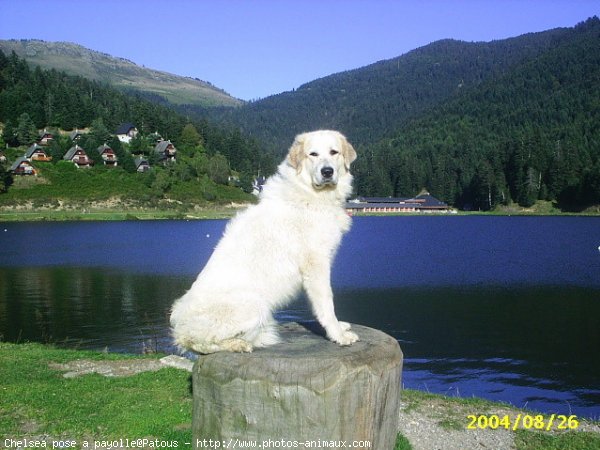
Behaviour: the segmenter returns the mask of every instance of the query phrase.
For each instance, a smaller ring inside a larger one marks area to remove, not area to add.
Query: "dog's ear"
[[[305,157],[304,149],[305,135],[301,134],[297,135],[292,145],[289,150],[287,158],[289,164],[299,172],[301,171],[302,165],[301,166],[302,161]]]
[[[342,139],[342,157],[343,155],[346,170],[349,170],[351,163],[355,161],[357,157],[357,153],[351,144],[347,140],[344,136]]]

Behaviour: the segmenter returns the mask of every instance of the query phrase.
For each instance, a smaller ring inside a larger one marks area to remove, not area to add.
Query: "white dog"
[[[230,221],[222,238],[208,262],[188,292],[174,303],[170,320],[175,341],[179,346],[200,353],[211,353],[221,351],[250,352],[255,348],[268,346],[279,342],[272,312],[293,299],[300,289],[304,287],[316,317],[325,330],[329,339],[341,345],[350,345],[358,340],[358,336],[349,330],[350,324],[338,321],[334,311],[333,295],[330,283],[330,269],[342,236],[350,227],[351,221],[343,206],[352,189],[352,176],[349,172],[350,164],[356,159],[356,152],[343,135],[335,131],[321,130],[297,136],[285,160],[279,165],[277,173],[266,182],[258,204],[250,207]]]

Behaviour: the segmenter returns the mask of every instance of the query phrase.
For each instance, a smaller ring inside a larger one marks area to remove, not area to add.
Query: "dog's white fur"
[[[339,322],[335,314],[330,279],[331,265],[343,234],[350,229],[351,221],[344,209],[344,204],[352,189],[352,176],[349,172],[350,165],[356,157],[356,152],[343,135],[335,131],[321,130],[297,136],[285,160],[279,165],[277,173],[266,182],[258,204],[237,215],[226,227],[225,233],[208,262],[188,292],[175,302],[170,319],[174,338],[178,346],[200,353],[211,353],[221,351],[250,352],[254,348],[269,346],[278,342],[272,311],[293,299],[301,288],[305,289],[315,315],[331,340],[341,345],[350,345],[359,339],[350,329],[350,324]]]

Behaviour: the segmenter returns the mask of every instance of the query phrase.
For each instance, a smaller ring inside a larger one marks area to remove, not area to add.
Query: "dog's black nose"
[[[334,173],[334,169],[330,167],[324,167],[321,169],[321,173],[324,178],[330,178],[332,177]]]

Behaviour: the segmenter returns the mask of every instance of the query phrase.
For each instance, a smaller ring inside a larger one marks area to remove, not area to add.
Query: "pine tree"
[[[6,192],[13,181],[12,176],[9,170],[1,163],[0,164],[0,193]]]
[[[33,121],[27,113],[23,113],[19,118],[17,129],[17,139],[19,144],[28,146],[34,143],[38,138],[38,132]]]
[[[196,129],[192,123],[187,123],[183,128],[180,136],[178,142],[178,149],[188,153],[189,154],[194,151],[202,148],[204,144],[204,140],[201,136]]]
[[[18,145],[17,131],[10,120],[7,120],[4,126],[2,134],[3,141],[10,147],[14,147]]]
[[[208,162],[207,173],[211,180],[218,184],[227,184],[229,177],[230,171],[228,162],[224,155],[217,153],[210,158]]]

